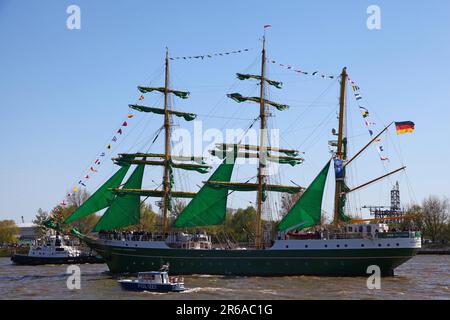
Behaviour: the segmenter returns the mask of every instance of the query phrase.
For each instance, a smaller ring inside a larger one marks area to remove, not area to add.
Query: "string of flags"
[[[252,49],[243,49],[239,50],[233,51],[219,53],[207,54],[192,56],[187,56],[171,57],[168,59],[173,60],[177,60],[200,59],[211,58],[219,56],[225,56],[233,54],[238,54],[250,51]]]
[[[349,78],[349,81],[360,111],[364,121],[364,123],[369,133],[371,138],[374,134],[374,130],[372,129],[377,123],[372,122],[370,118],[370,114],[369,110],[362,105],[361,100],[363,99],[360,93],[360,88],[354,81]],[[380,137],[373,142],[377,144],[376,147],[381,161],[389,161],[389,158],[384,155],[384,148],[382,144],[381,145],[382,138]]]
[[[118,142],[119,138],[123,135],[125,128],[129,126],[130,119],[134,118],[134,113],[128,113],[126,120],[124,120],[119,128],[115,132],[109,143],[105,146],[106,150],[100,152],[98,156],[91,166],[90,165],[86,172],[82,174],[83,178],[79,179],[76,185],[72,188],[70,193],[67,194],[67,198],[79,192],[79,187],[87,187],[87,182],[91,179],[93,175],[99,172],[99,168],[107,154],[107,150],[111,150],[114,144]],[[60,201],[60,206],[64,207],[68,203],[64,200]],[[138,100],[143,100],[142,95]]]
[[[318,77],[324,79],[334,79],[337,77],[333,75],[329,75],[318,72],[320,71],[309,72],[299,69],[300,68],[295,68],[290,65],[279,63],[277,61],[270,59],[265,59],[270,63],[275,64],[281,67],[295,72],[299,74],[308,75]]]

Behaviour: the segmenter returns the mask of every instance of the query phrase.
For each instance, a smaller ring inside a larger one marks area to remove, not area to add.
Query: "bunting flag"
[[[107,147],[107,149],[111,149],[112,145],[111,147],[111,144],[108,144]]]
[[[105,153],[103,151],[100,155],[100,157],[104,157],[105,155]]]
[[[87,176],[86,174],[85,179],[89,179],[90,178],[88,174]]]
[[[145,99],[145,98],[142,94],[139,98],[139,101],[141,101]]]
[[[66,203],[64,199],[63,201],[61,201],[60,205],[62,206],[66,206]]]
[[[99,171],[92,167],[89,169],[93,172],[97,172]]]
[[[128,125],[127,121],[124,121],[122,125],[124,127],[128,126]]]
[[[77,193],[78,192],[78,188],[76,187],[75,187],[72,189],[73,193]]]
[[[133,114],[129,113],[128,116],[129,119],[133,118],[135,116]]]
[[[117,133],[121,135],[122,135],[122,129],[118,129]]]
[[[363,117],[364,118],[365,118],[369,117],[370,113],[369,112],[366,108],[359,106],[358,106],[360,110]]]
[[[362,96],[360,92],[360,88],[355,82],[350,79],[348,79],[350,83],[351,87],[360,111],[364,121],[364,123],[369,133],[370,137],[373,137],[374,133],[374,132],[371,128],[371,127],[376,125],[375,123],[370,120],[370,113],[368,109],[361,105]],[[381,161],[387,161],[390,159],[387,157],[383,154],[384,150],[384,148],[380,143],[382,139],[381,137],[374,141],[374,143],[378,143],[379,145],[376,146],[376,149],[379,155]]]
[[[233,54],[238,54],[250,51],[252,49],[243,49],[239,50],[220,53],[207,54],[192,56],[185,56],[171,57],[168,59],[173,60],[179,60],[200,59],[202,60],[206,58],[211,58],[219,56],[225,56]]]
[[[100,163],[99,159],[98,158],[95,162],[95,164],[99,165]]]
[[[115,135],[112,139],[113,142],[116,142],[117,141],[117,137]]]
[[[329,75],[318,72],[320,71],[308,72],[304,71],[298,68],[295,68],[290,65],[283,64],[276,61],[275,60],[267,59],[267,62],[278,65],[279,66],[288,70],[294,71],[295,72],[299,74],[308,75],[322,78],[323,79],[333,79],[337,78],[337,77],[333,75]]]

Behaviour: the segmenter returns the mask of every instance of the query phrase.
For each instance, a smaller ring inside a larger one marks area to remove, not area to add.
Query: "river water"
[[[108,273],[107,266],[103,264],[81,265],[81,290],[68,290],[67,285],[67,266],[20,266],[12,265],[9,258],[0,258],[0,299],[122,299],[271,299],[421,299],[450,299],[450,255],[420,255],[396,269],[396,277],[382,278],[380,290],[368,290],[366,283],[368,278],[360,277],[352,278],[303,276],[266,278],[258,277],[190,276],[185,276],[185,286],[189,289],[181,293],[154,293],[146,292],[138,293],[123,291],[117,283],[117,279]]]

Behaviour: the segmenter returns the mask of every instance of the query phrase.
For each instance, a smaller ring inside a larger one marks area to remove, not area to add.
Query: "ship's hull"
[[[117,244],[99,241],[88,241],[89,246],[98,252],[105,260],[112,273],[134,273],[159,269],[164,264],[170,264],[170,273],[183,275],[196,274],[251,276],[321,275],[332,276],[354,276],[367,275],[368,267],[374,265],[379,266],[382,276],[390,276],[394,274],[394,269],[414,256],[417,249],[414,245],[394,248],[389,247],[381,248],[353,248],[341,249],[337,248],[311,249],[291,249],[274,247],[264,250],[196,250],[174,249],[162,246],[158,247],[145,247],[137,242],[132,242]]]

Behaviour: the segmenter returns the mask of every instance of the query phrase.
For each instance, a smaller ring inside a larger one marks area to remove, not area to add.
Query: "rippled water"
[[[159,299],[341,299],[450,299],[450,256],[421,255],[414,258],[397,269],[395,277],[382,278],[381,290],[369,290],[366,286],[366,277],[345,278],[304,276],[267,278],[253,277],[193,276],[185,276],[185,286],[190,289],[181,293],[152,293],[148,292],[136,293],[121,290],[116,278],[108,274],[106,265],[102,264],[88,265],[81,265],[81,290],[69,290],[66,285],[67,277],[66,270],[67,266],[20,266],[12,265],[9,258],[0,258],[0,299]]]

